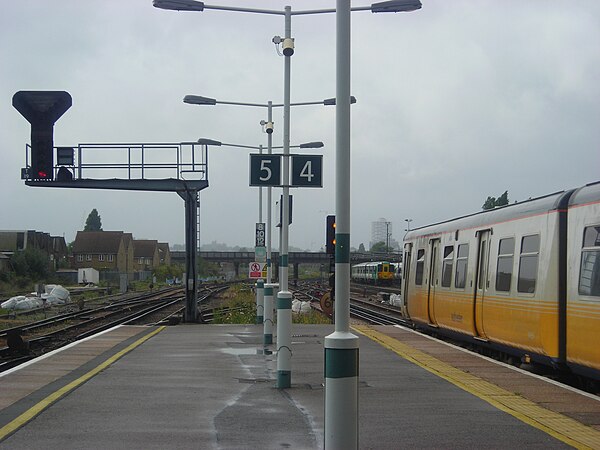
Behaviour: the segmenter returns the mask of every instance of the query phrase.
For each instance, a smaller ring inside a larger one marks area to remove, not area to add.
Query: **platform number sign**
[[[250,154],[250,186],[277,186],[281,185],[281,155]]]
[[[291,168],[291,185],[295,187],[322,187],[322,155],[292,155]]]
[[[264,247],[265,245],[265,223],[256,223],[256,235],[255,246],[258,247]]]

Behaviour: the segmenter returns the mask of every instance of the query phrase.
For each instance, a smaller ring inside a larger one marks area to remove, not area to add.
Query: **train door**
[[[402,306],[405,314],[408,318],[408,310],[409,282],[411,271],[412,244],[409,243],[405,244],[404,253],[402,261],[403,266],[401,275],[403,279],[402,284],[403,289],[402,302]]]
[[[439,272],[438,267],[438,257],[440,245],[440,239],[430,239],[430,256],[429,273],[428,292],[427,311],[430,324],[434,325],[436,324],[435,317],[435,312],[434,308],[435,302],[436,288],[438,284]]]
[[[485,300],[487,290],[489,287],[488,275],[490,242],[491,232],[490,228],[485,230],[481,230],[476,233],[478,240],[474,292],[474,321],[475,337],[486,339],[483,323],[483,304]]]

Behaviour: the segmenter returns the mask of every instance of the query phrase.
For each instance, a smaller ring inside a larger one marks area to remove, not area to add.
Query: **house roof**
[[[117,254],[119,250],[119,247],[124,235],[123,231],[78,231],[76,237],[73,247],[73,253],[106,253]]]
[[[158,246],[158,240],[134,240],[134,257],[147,257],[152,258],[157,250]]]
[[[169,246],[169,244],[167,243],[158,243],[158,247],[160,252],[169,253],[170,253]]]

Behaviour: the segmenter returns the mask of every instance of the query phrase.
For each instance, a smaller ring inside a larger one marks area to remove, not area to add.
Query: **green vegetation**
[[[225,295],[226,300],[223,307],[229,310],[215,310],[212,324],[252,324],[256,323],[256,304],[255,297],[252,291],[245,286],[241,285],[235,285],[230,288]]]
[[[215,324],[256,324],[256,299],[255,295],[247,286],[241,285],[234,285],[224,295],[225,299],[224,308],[230,308],[229,312],[216,310],[212,323]],[[304,314],[292,313],[292,322],[298,324],[330,324],[332,320],[317,311],[311,311]]]
[[[103,231],[102,228],[101,218],[96,209],[94,208],[87,217],[84,229],[83,231]]]
[[[177,278],[181,279],[184,271],[184,267],[180,264],[173,264],[169,265],[165,264],[161,264],[153,273],[156,278],[158,283],[164,283],[166,279],[170,279]]]
[[[496,207],[508,205],[509,201],[508,196],[508,191],[505,191],[501,196],[496,199],[495,197],[488,196],[488,197],[482,206],[482,210],[487,210],[492,209]]]
[[[386,246],[386,243],[382,241],[373,244],[370,250],[372,252],[380,253],[384,253],[388,252],[389,253],[393,252],[393,248],[391,247]]]
[[[312,310],[308,313],[301,314],[297,313],[293,313],[292,316],[293,323],[298,324],[332,324],[331,319],[316,310]]]

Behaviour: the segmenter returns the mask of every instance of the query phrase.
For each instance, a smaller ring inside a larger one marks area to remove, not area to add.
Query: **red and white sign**
[[[261,279],[261,278],[265,279],[267,276],[267,263],[259,262],[251,262],[249,265],[249,278],[254,279]]]

